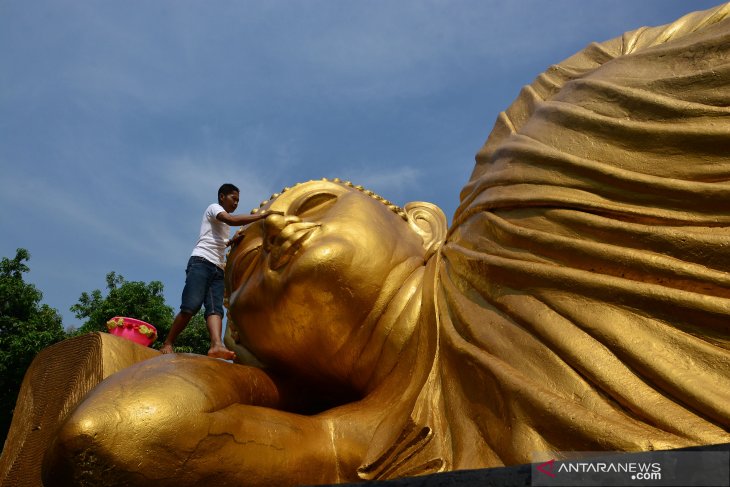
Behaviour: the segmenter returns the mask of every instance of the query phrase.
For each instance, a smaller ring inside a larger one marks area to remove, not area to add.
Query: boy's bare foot
[[[232,360],[236,357],[235,352],[228,349],[222,345],[215,346],[211,346],[209,350],[207,356],[215,358],[219,358],[227,360]]]
[[[167,354],[174,353],[174,351],[172,345],[167,344],[163,344],[159,351],[164,354]]]

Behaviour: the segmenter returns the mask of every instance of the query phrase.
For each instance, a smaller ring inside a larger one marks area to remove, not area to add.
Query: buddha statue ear
[[[447,232],[447,220],[442,210],[437,206],[431,203],[425,202],[411,202],[406,204],[404,208],[409,226],[422,238],[425,251],[424,260],[426,260],[438,250],[445,240]]]

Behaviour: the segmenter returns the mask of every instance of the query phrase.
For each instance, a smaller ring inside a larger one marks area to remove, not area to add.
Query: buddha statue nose
[[[265,235],[264,244],[264,250],[269,251],[276,238],[283,230],[287,225],[301,221],[301,219],[292,215],[270,214],[264,220],[264,231]]]

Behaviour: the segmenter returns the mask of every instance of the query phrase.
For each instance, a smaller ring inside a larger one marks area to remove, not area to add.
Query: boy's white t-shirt
[[[203,216],[200,229],[200,235],[191,255],[202,257],[218,266],[222,268],[225,266],[224,258],[226,245],[230,236],[230,229],[229,225],[218,220],[216,216],[225,210],[221,205],[216,203],[207,207]]]

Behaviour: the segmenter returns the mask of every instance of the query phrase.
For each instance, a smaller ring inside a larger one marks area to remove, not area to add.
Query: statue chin
[[[567,451],[650,451],[730,442],[730,352],[726,310],[730,309],[729,190],[730,76],[730,4],[688,15],[667,26],[640,29],[588,48],[542,73],[497,120],[466,186],[449,232],[442,212],[432,204],[413,203],[401,208],[363,188],[341,180],[304,182],[272,196],[260,208],[279,212],[246,227],[229,253],[226,279],[229,322],[225,344],[238,354],[238,364],[188,354],[164,355],[106,334],[94,334],[63,342],[42,352],[27,372],[0,465],[0,485],[9,486],[30,480],[47,487],[78,485],[190,486],[195,485],[301,485],[388,479],[448,471],[530,463],[537,452],[548,459]]]

